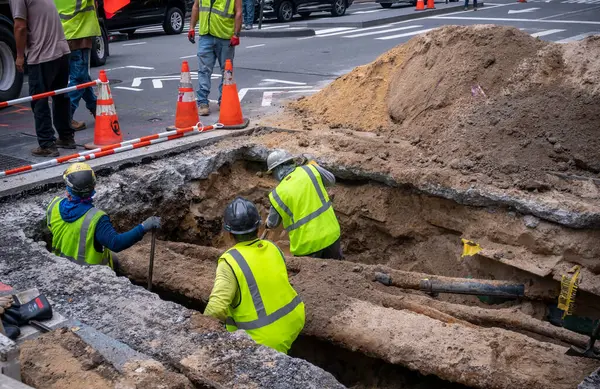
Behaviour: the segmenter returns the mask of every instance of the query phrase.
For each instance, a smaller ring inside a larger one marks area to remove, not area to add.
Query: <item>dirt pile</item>
[[[564,45],[544,42],[514,28],[491,26],[450,26],[434,30],[392,50],[371,64],[358,68],[337,80],[318,94],[293,104],[292,108],[306,120],[327,123],[331,129],[341,127],[370,132],[404,140],[415,146],[411,166],[415,166],[424,158],[431,160],[441,169],[453,169],[465,174],[485,174],[503,189],[513,185],[525,190],[542,192],[551,188],[546,173],[561,175],[566,172],[598,178],[600,171],[600,89],[600,38],[589,38],[580,42]]]

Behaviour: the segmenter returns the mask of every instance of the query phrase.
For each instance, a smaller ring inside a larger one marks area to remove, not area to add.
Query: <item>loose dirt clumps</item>
[[[486,26],[447,26],[417,37],[387,53],[371,64],[360,67],[335,81],[321,92],[290,105],[305,123],[324,123],[333,129],[342,128],[370,132],[409,142],[415,148],[406,159],[407,168],[418,166],[425,160],[433,161],[439,169],[453,170],[455,174],[482,175],[502,189],[514,186],[522,190],[542,192],[550,190],[553,185],[552,175],[571,175],[597,178],[600,171],[600,90],[600,38],[589,38],[580,42],[563,45],[544,42],[514,28]],[[591,188],[590,196],[597,196],[597,189]]]

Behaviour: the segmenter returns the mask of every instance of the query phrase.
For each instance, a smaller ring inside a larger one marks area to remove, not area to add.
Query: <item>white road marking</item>
[[[365,28],[361,28],[353,31],[354,32],[360,32],[378,29],[390,27],[398,23],[390,23],[392,24],[388,24],[377,26]],[[344,32],[339,32],[327,34],[320,35],[319,37],[326,37],[340,35],[346,34],[349,32],[347,31],[342,31]]]
[[[354,12],[351,14],[366,14],[380,12],[386,10],[384,9],[374,9],[376,10],[359,11]]]
[[[258,45],[253,45],[245,47],[248,48],[246,49],[261,47],[266,45],[264,44],[256,44]]]
[[[508,14],[512,14],[527,13],[533,12],[540,9],[541,8],[537,8],[533,7],[535,8],[530,8],[519,10],[510,10],[509,9]]]
[[[319,92],[319,90],[301,90],[297,91],[265,91],[263,94],[263,98],[261,104],[262,107],[272,106],[272,101],[274,94],[291,93],[312,93]]]
[[[429,32],[429,31],[433,30],[433,28],[429,28],[429,29],[420,30],[407,33],[400,34],[389,36],[377,38],[374,39],[381,40],[387,40],[394,39],[411,36],[416,35],[423,33]]]
[[[570,37],[560,40],[559,40],[554,43],[567,43],[582,40],[589,36],[598,35],[600,35],[600,31],[596,31],[594,32],[590,32]]]
[[[267,83],[280,83],[292,85],[307,85],[306,83],[300,82],[296,82],[284,80],[276,79],[263,79],[262,82]]]
[[[265,30],[276,29],[290,27],[290,25],[278,25],[274,26],[262,27],[261,30]]]
[[[600,21],[585,21],[563,20],[554,20],[532,19],[506,18],[497,18],[475,17],[446,16],[432,16],[431,19],[437,19],[460,20],[467,20],[490,21],[495,21],[518,22],[526,22],[549,23],[574,24],[581,24],[600,25]]]
[[[331,33],[339,32],[344,31],[354,30],[357,28],[353,27],[336,27],[338,28],[333,28],[315,31],[315,34],[318,35],[326,34]]]
[[[141,86],[143,80],[152,80],[154,88],[159,89],[163,87],[162,81],[180,80],[180,75],[171,75],[169,76],[159,76],[141,77],[137,77],[132,80],[131,87],[137,87]],[[197,80],[198,78],[197,72],[190,72],[191,79]],[[219,74],[212,74],[210,79],[217,79],[222,76]]]
[[[128,46],[143,45],[147,43],[148,42],[138,42],[134,43],[130,43],[124,44],[121,46]]]
[[[311,86],[288,86],[284,87],[261,87],[243,88],[238,91],[238,95],[239,101],[243,101],[242,100],[247,93],[248,91],[257,90],[278,90],[299,89],[309,89],[313,87]]]
[[[373,35],[382,34],[399,31],[416,28],[420,28],[424,26],[421,25],[410,25],[412,26],[407,26],[389,29],[385,30],[373,31],[365,33],[362,33],[344,36],[344,38],[352,38],[368,36]]]
[[[197,57],[197,54],[192,55],[184,56],[180,57],[180,59],[186,59],[190,58]]]
[[[552,30],[547,30],[535,33],[530,34],[533,38],[541,37],[557,33],[562,32],[567,30],[559,29],[550,29]]]
[[[119,89],[133,91],[140,92],[138,91],[143,91],[143,89],[137,88],[128,87],[120,86],[115,86],[114,89]]]
[[[579,10],[562,13],[540,18],[541,19],[551,19],[568,15],[571,15],[584,12],[587,12],[600,9],[600,7],[588,7],[590,8],[579,9]],[[564,1],[561,3],[565,3]]]
[[[150,70],[154,70],[154,67],[139,66],[133,65],[129,65],[125,67],[128,68],[135,69]]]

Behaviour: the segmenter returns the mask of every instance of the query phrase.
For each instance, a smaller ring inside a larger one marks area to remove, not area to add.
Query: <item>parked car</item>
[[[109,19],[105,17],[103,5],[103,0],[99,0],[99,16],[105,21],[108,32],[118,31],[124,33],[132,34],[139,28],[157,25],[161,25],[167,35],[180,34],[184,28],[186,13],[190,12],[193,4],[193,0],[133,0],[123,8],[115,13],[113,17]]]
[[[292,20],[293,16],[297,14],[305,18],[309,16],[314,12],[330,12],[334,16],[340,16],[344,15],[347,9],[353,2],[353,0],[264,0],[263,17],[276,17],[279,22],[288,22]],[[260,12],[260,0],[256,0],[255,17],[257,19]]]

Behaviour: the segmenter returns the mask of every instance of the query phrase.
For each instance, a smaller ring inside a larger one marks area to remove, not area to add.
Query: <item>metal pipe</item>
[[[506,297],[511,298],[523,297],[525,293],[525,286],[522,284],[493,282],[494,284],[468,280],[460,281],[442,281],[434,279],[422,279],[420,283],[420,290],[430,293],[443,293],[462,294],[484,296]]]

